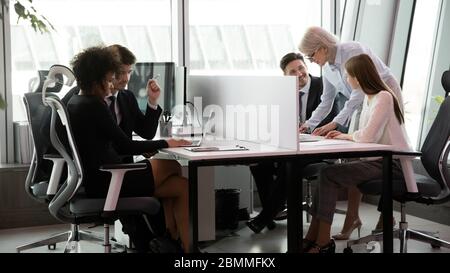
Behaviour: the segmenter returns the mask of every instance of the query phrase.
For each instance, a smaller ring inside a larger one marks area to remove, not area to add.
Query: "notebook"
[[[318,136],[307,134],[300,133],[299,136],[299,141],[302,142],[314,142],[321,141],[325,139],[323,136]]]
[[[192,140],[191,144],[183,145],[179,147],[197,147],[201,146],[202,140],[203,140],[203,136],[201,139],[193,140]]]
[[[249,149],[245,147],[238,145],[234,145],[230,146],[212,146],[198,147],[184,148],[187,150],[193,152],[203,152],[222,151],[246,151]]]

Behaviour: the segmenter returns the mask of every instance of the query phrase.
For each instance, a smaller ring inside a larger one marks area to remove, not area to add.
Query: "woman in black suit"
[[[86,177],[85,182],[86,194],[93,197],[102,197],[106,196],[109,185],[111,174],[99,170],[100,165],[122,163],[122,156],[154,152],[162,148],[175,147],[189,143],[183,140],[133,141],[123,132],[114,120],[112,115],[106,104],[104,99],[111,91],[114,76],[119,67],[119,63],[112,53],[104,47],[93,47],[87,49],[75,56],[71,63],[80,91],[79,95],[74,95],[70,100],[67,106],[75,138],[80,154]],[[144,161],[147,165],[146,169],[141,171],[127,172],[122,185],[120,196],[154,196],[162,199],[166,216],[166,226],[173,239],[180,238],[184,250],[188,249],[188,180],[181,176],[181,169],[177,163],[169,161],[165,162],[157,161]]]

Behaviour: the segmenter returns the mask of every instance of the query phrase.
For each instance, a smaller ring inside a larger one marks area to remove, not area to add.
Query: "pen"
[[[170,121],[172,116],[171,116],[170,112],[166,110],[166,111],[163,112],[163,120],[164,122],[168,122]]]

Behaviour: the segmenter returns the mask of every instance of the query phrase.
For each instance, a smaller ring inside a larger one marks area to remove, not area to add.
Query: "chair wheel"
[[[48,247],[49,250],[55,250],[56,248],[56,244],[49,244]]]
[[[351,247],[346,247],[343,251],[343,253],[347,253],[348,254],[353,253],[353,251]]]

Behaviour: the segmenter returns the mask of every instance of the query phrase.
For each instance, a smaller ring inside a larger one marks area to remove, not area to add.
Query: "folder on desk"
[[[184,148],[187,150],[193,152],[203,152],[222,151],[243,151],[248,150],[248,148],[238,145],[234,145],[236,146],[210,146],[198,147],[194,147]]]

